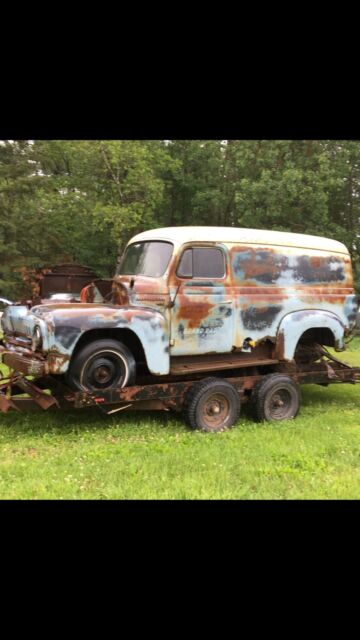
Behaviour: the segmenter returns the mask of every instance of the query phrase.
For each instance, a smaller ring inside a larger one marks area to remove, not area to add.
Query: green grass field
[[[184,424],[181,416],[160,412],[144,412],[116,414],[112,417],[105,417],[96,410],[76,410],[66,413],[58,410],[34,414],[0,413],[0,499],[337,499],[360,498],[360,385],[332,385],[328,387],[311,385],[302,387],[302,407],[300,415],[293,421],[260,424],[252,421],[250,407],[244,405],[240,419],[233,429],[215,435],[190,431]],[[356,338],[341,357],[352,364],[360,364],[360,339]]]

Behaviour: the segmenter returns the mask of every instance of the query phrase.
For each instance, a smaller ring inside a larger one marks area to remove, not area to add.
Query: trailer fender
[[[329,328],[334,337],[335,351],[341,351],[345,349],[344,336],[345,327],[338,316],[334,313],[322,310],[302,310],[304,311],[293,312],[286,315],[282,320],[278,328],[276,346],[277,344],[277,357],[281,360],[289,361],[293,360],[296,348],[299,340],[305,331],[314,328]]]

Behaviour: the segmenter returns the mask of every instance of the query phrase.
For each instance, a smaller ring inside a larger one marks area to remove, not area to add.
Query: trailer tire
[[[228,382],[219,378],[207,378],[191,386],[187,396],[184,409],[186,421],[192,429],[197,429],[208,432],[218,432],[231,427],[235,424],[240,414],[240,397],[235,387]]]
[[[264,421],[283,420],[295,418],[299,411],[301,398],[299,385],[290,377],[282,374],[271,374],[266,376],[257,384],[252,393],[252,401],[257,421]]]
[[[89,343],[76,353],[70,364],[66,377],[67,382],[73,389],[92,392],[100,392],[116,387],[120,388],[134,384],[136,373],[136,362],[134,357],[129,348],[117,340],[109,339],[99,339]]]

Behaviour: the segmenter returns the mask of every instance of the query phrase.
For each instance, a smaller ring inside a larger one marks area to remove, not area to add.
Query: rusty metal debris
[[[19,411],[19,409],[14,402],[14,401],[9,398],[7,398],[0,390],[0,412],[7,413],[10,409],[14,409],[18,411]]]
[[[94,271],[90,268],[85,266],[73,263],[66,263],[47,268],[47,266],[34,272],[30,284],[32,291],[32,304],[39,304],[53,300],[66,300],[70,302],[80,301],[80,293],[83,288],[98,277]]]

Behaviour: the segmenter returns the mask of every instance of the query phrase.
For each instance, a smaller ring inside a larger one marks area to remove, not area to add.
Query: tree
[[[21,270],[68,261],[84,263],[96,270],[100,275],[111,276],[114,272],[116,258],[133,235],[144,230],[161,226],[200,225],[257,227],[329,236],[344,242],[350,249],[360,285],[360,143],[356,141],[203,140],[133,141],[96,141],[3,141],[0,145],[0,294],[17,297],[21,295]]]

